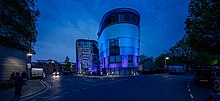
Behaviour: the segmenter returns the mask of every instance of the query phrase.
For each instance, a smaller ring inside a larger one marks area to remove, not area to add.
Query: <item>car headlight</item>
[[[55,73],[56,72],[52,73],[55,74]]]

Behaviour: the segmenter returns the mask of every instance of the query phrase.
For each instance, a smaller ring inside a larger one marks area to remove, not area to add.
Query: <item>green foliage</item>
[[[207,52],[213,54],[219,54],[220,52],[220,1],[218,0],[191,0],[189,4],[188,11],[189,9],[189,15],[187,18],[185,22],[186,24],[185,30],[189,38],[188,41],[190,47],[194,50],[198,52]]]
[[[164,68],[165,64],[165,58],[169,55],[166,53],[164,53],[159,56],[155,58],[155,66],[159,68]],[[169,65],[169,62],[167,62],[167,65]],[[168,61],[169,61],[169,60],[168,59]]]
[[[162,54],[156,58],[155,64],[160,67],[164,66],[165,58],[165,57],[169,56],[170,57],[168,61],[167,59],[167,65],[184,65],[188,67],[188,66],[192,67],[198,65],[202,66],[207,65],[219,65],[220,63],[219,64],[220,58],[219,60],[219,55],[214,55],[207,52],[198,52],[193,50],[189,45],[187,39],[188,41],[188,36],[185,35],[182,39],[178,41],[175,45],[170,48],[168,52]]]
[[[28,51],[29,47],[33,47],[31,46],[31,42],[36,42],[37,32],[36,27],[36,23],[38,19],[40,13],[38,9],[35,8],[34,0],[0,0],[0,44],[6,46],[10,47],[23,51]]]
[[[191,0],[189,6],[189,15],[185,21],[186,25],[185,29],[186,33],[182,39],[178,41],[175,45],[170,48],[168,52],[162,54],[158,57],[156,59],[156,65],[159,66],[163,66],[164,64],[164,60],[167,55],[171,58],[167,62],[168,65],[185,65],[189,66],[204,65],[220,65],[219,60],[220,62],[220,55],[219,57],[220,47],[220,1],[218,0]]]
[[[67,55],[65,59],[66,68],[70,69],[69,68],[71,67],[71,63],[69,57]]]
[[[177,42],[174,46],[169,49],[169,52],[166,53],[169,55],[170,58],[170,62],[169,60],[170,65],[187,65],[192,64],[192,62],[196,55],[196,52],[190,48],[187,42],[188,37],[186,34],[182,39]]]

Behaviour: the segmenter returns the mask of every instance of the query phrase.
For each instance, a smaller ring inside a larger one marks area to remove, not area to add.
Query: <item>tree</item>
[[[196,52],[190,48],[187,42],[188,37],[187,35],[183,35],[185,36],[180,40],[177,42],[176,43],[176,44],[169,49],[168,54],[170,57],[170,61],[169,61],[171,65],[192,65],[195,57],[196,56]]]
[[[164,53],[159,56],[155,58],[155,66],[159,68],[164,68],[165,64],[165,57],[170,56],[166,53]],[[169,65],[169,62],[167,62],[167,65]]]
[[[188,37],[189,46],[194,50],[198,52],[207,52],[210,54],[220,54],[220,1],[218,0],[191,0],[188,7],[189,15],[186,20],[185,23],[186,25],[185,30]]]
[[[38,19],[40,13],[38,9],[35,7],[35,3],[34,0],[0,0],[0,44],[6,46],[10,47],[23,51],[27,52],[29,49],[29,48],[33,47],[31,43],[35,43],[36,41],[37,33],[38,35],[36,28],[36,23]]]
[[[66,69],[70,69],[71,65],[71,64],[70,60],[68,56],[67,55],[65,59]]]

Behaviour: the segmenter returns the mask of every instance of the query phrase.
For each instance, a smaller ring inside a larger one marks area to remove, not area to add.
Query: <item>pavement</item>
[[[87,78],[96,79],[110,79],[119,78],[132,77],[136,77],[140,74],[132,75],[105,75],[101,76],[87,75],[79,74],[75,74],[75,76]]]
[[[30,96],[31,96],[44,90],[45,89],[45,85],[41,82],[43,81],[37,80],[29,80],[28,83],[29,84],[27,84],[23,86],[22,85],[22,90],[21,95],[23,96],[15,96],[15,90],[14,86],[13,88],[3,89],[5,90],[0,90],[0,95],[1,101],[18,101]]]

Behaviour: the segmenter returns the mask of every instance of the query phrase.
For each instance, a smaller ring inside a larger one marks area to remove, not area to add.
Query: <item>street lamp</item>
[[[32,56],[34,54],[28,53],[27,56]]]
[[[167,71],[167,66],[166,65],[167,65],[166,61],[169,60],[169,57],[165,57],[165,66],[165,67]]]
[[[32,45],[31,40],[31,36],[29,36],[29,42],[28,53],[26,55],[26,72],[28,76],[28,78],[30,78],[31,68],[31,58],[33,54],[32,53],[32,48],[31,50]]]

